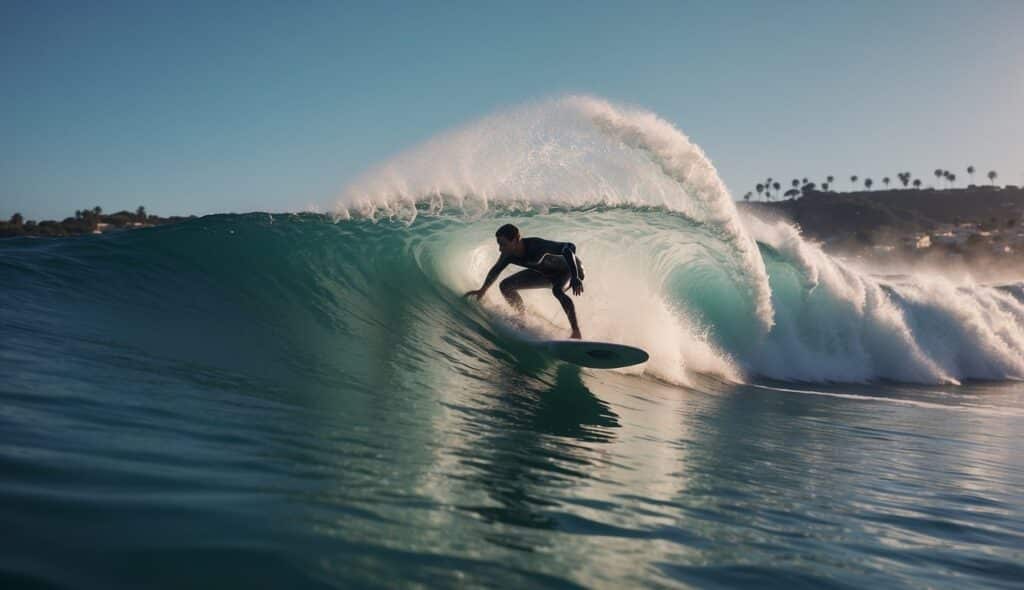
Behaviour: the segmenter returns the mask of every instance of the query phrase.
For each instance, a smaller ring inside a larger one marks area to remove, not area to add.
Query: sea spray
[[[740,215],[708,158],[682,132],[650,112],[616,106],[596,98],[574,96],[534,103],[498,113],[439,136],[375,168],[347,188],[335,208],[339,219],[400,219],[417,235],[417,216],[425,215],[459,220],[444,234],[416,240],[426,249],[437,249],[425,271],[453,292],[477,287],[496,255],[492,229],[511,220],[527,234],[575,242],[589,269],[586,294],[576,302],[587,337],[616,340],[649,349],[653,359],[643,370],[666,380],[684,382],[688,372],[706,372],[734,380],[747,375],[806,381],[865,381],[877,379],[952,384],[967,378],[1024,378],[1024,310],[1010,291],[975,285],[955,288],[937,278],[909,278],[903,282],[883,281],[831,258],[790,225]],[[555,301],[540,291],[526,298],[532,309],[556,326],[564,320]],[[493,314],[504,308],[499,296],[486,302]]]
[[[908,382],[957,383],[964,379],[1024,379],[1024,303],[1005,288],[972,284],[957,285],[937,274],[881,278],[854,268],[826,254],[819,246],[802,240],[795,228],[781,221],[767,222],[752,216],[744,216],[745,225],[764,250],[772,287],[777,321],[762,350],[746,359],[754,373],[779,379],[809,381],[862,381],[885,379]]]

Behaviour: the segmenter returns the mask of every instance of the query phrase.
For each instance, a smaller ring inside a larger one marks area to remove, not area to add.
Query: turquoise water
[[[1016,285],[955,289],[976,312],[952,314],[943,293],[913,280],[880,282],[880,292],[905,321],[916,356],[899,357],[909,345],[873,335],[870,309],[852,310],[825,278],[806,285],[810,262],[794,260],[780,244],[760,244],[774,295],[775,327],[761,335],[750,289],[714,230],[659,211],[610,209],[501,217],[553,238],[572,235],[588,268],[588,292],[578,302],[585,333],[617,335],[653,350],[651,366],[632,373],[592,371],[552,362],[506,323],[497,297],[478,307],[459,298],[492,259],[495,219],[420,218],[413,223],[332,221],[318,216],[215,216],[166,227],[76,239],[0,241],[0,518],[0,586],[73,588],[501,586],[554,587],[1019,588],[1024,575],[1024,389],[996,346],[972,353],[987,316],[1010,309],[1021,293]],[[526,302],[554,335],[566,326],[540,294]],[[939,369],[894,374],[914,362]],[[620,291],[617,277],[643,267]],[[869,378],[842,385],[842,374]]]

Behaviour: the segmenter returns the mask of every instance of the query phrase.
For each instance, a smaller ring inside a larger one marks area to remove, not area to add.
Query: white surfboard
[[[543,343],[546,350],[553,356],[561,360],[586,367],[606,369],[626,367],[646,362],[649,358],[648,353],[640,348],[614,343],[579,340],[551,340]]]

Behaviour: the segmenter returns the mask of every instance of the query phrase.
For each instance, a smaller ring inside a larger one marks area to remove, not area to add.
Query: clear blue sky
[[[876,179],[909,169],[928,182],[935,167],[949,168],[966,180],[965,166],[998,170],[1001,182],[1024,184],[1024,0],[841,0],[630,3],[568,2],[159,2],[0,0],[0,218],[19,210],[29,218],[58,218],[96,204],[109,211],[142,205],[159,214],[304,209],[308,204],[331,205],[346,183],[368,167],[443,130],[507,106],[569,92],[587,93],[649,109],[674,123],[704,148],[737,199],[763,177],[871,176]]]

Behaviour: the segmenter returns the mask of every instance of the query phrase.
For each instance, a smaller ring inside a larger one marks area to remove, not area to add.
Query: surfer
[[[566,314],[572,329],[571,339],[582,339],[572,300],[565,292],[567,283],[574,295],[578,296],[583,293],[583,269],[575,255],[576,245],[566,242],[556,242],[534,237],[521,238],[518,228],[510,223],[499,227],[495,235],[501,256],[487,274],[484,284],[480,289],[467,292],[466,297],[475,297],[479,300],[507,265],[514,264],[526,269],[503,279],[499,285],[501,293],[512,307],[519,313],[525,313],[525,306],[518,291],[524,289],[550,288]]]

